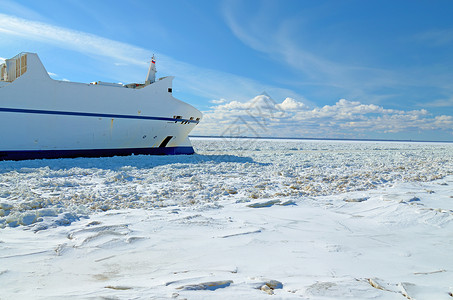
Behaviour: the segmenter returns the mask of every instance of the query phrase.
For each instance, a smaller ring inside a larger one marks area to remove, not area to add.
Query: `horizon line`
[[[274,139],[278,140],[279,139],[284,140],[282,139],[301,140],[311,140],[334,141],[365,141],[388,142],[401,142],[424,143],[429,142],[432,143],[453,143],[453,141],[439,140],[422,140],[400,139],[382,139],[350,138],[331,138],[323,137],[319,138],[301,137],[276,137],[262,136],[264,137],[258,136],[242,136],[208,135],[189,135],[189,138],[221,138],[230,139],[234,138],[241,139]]]

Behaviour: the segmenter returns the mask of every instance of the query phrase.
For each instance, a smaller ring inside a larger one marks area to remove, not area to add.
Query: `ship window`
[[[162,142],[159,146],[160,148],[165,147],[166,147],[166,146],[172,138],[174,136],[167,136]]]
[[[172,93],[172,88],[168,88],[168,92],[171,93]]]

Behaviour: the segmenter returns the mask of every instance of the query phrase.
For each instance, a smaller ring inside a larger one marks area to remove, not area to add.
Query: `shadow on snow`
[[[28,160],[18,161],[0,161],[0,173],[4,173],[14,171],[25,172],[29,169],[33,169],[47,167],[53,170],[61,170],[75,168],[92,169],[90,168],[117,170],[126,167],[132,167],[140,169],[152,168],[164,165],[179,164],[217,163],[231,162],[236,163],[250,163],[263,165],[260,162],[255,162],[252,158],[232,155],[206,155],[194,154],[192,155],[167,155],[163,156],[149,155],[116,156],[114,157],[88,158],[73,158],[51,159]]]

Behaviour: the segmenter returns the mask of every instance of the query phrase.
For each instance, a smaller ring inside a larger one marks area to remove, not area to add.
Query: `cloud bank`
[[[205,111],[203,120],[193,133],[203,135],[264,136],[287,137],[326,138],[376,138],[376,134],[384,139],[387,134],[392,134],[412,132],[416,133],[426,131],[435,130],[453,134],[453,117],[445,115],[433,116],[425,109],[405,111],[385,108],[374,104],[364,104],[357,101],[349,101],[345,99],[341,99],[334,104],[311,108],[306,105],[291,98],[286,98],[280,103],[275,102],[269,95],[259,95],[244,103],[236,101],[223,101],[211,107],[210,111]]]

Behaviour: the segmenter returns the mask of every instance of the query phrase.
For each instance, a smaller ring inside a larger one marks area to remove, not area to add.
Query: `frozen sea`
[[[188,156],[141,156],[0,162],[0,299],[171,299],[327,299],[453,299],[453,143],[421,143],[192,138],[197,154]]]

